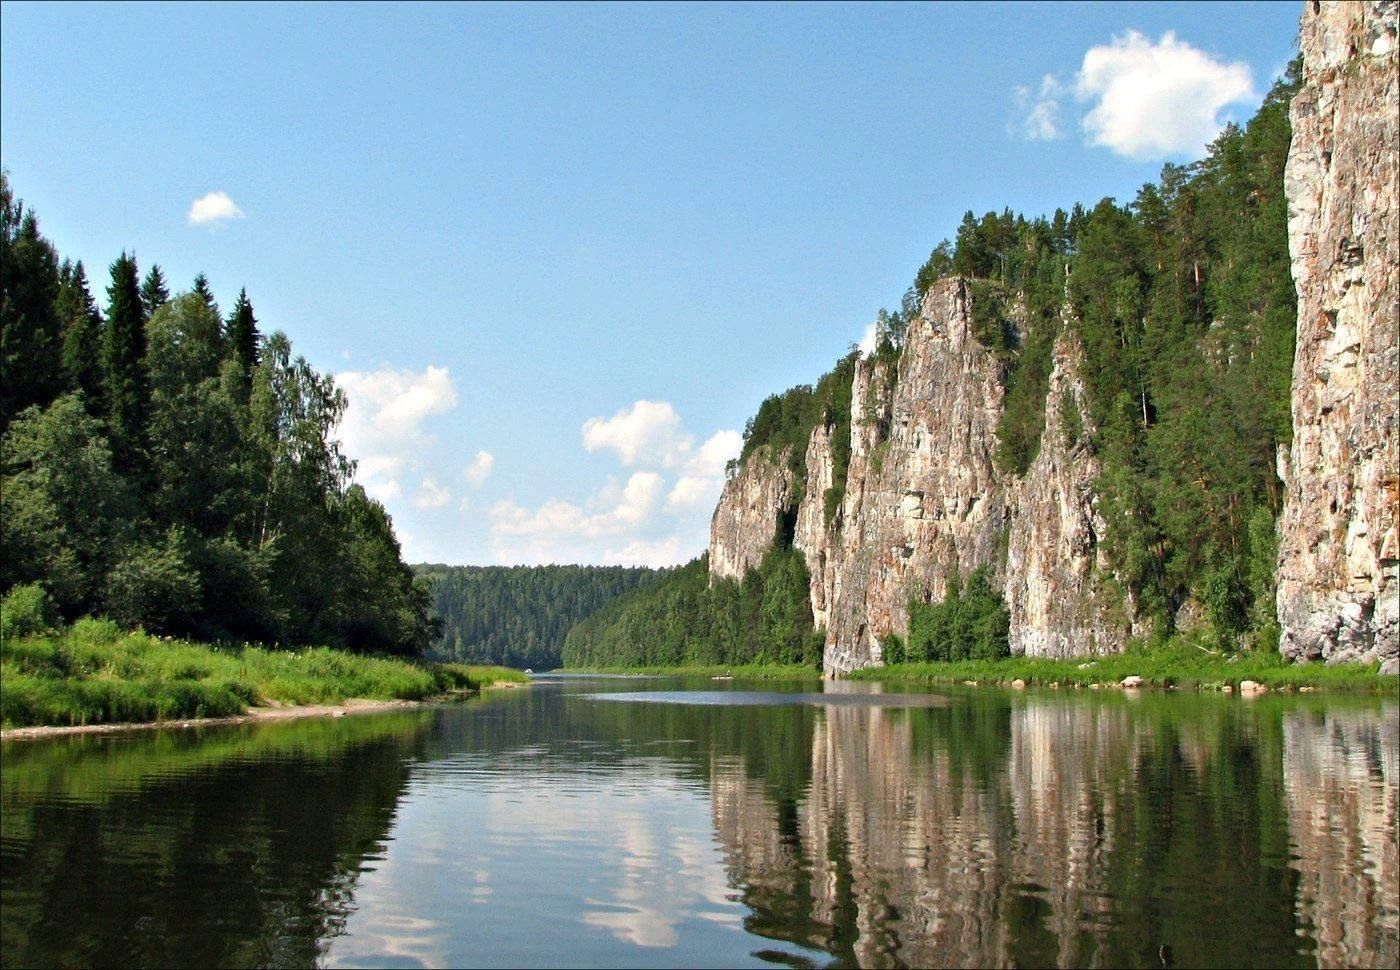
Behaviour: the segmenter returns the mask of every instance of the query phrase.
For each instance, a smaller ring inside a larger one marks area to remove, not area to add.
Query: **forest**
[[[432,658],[471,664],[496,664],[539,671],[559,667],[565,637],[575,624],[620,595],[648,584],[665,574],[651,568],[562,565],[492,567],[427,564],[414,566],[415,573],[430,583],[432,612],[440,624],[440,632],[428,650]]]
[[[972,286],[975,336],[1001,358],[1006,395],[998,432],[997,466],[1008,475],[1023,475],[1038,453],[1054,343],[1064,327],[1073,328],[1084,349],[1089,414],[1066,412],[1064,433],[1089,448],[1103,468],[1095,492],[1107,527],[1104,541],[1114,583],[1160,638],[1170,636],[1182,606],[1198,603],[1216,643],[1276,650],[1278,630],[1274,614],[1275,522],[1283,499],[1275,455],[1290,440],[1290,387],[1297,310],[1289,262],[1283,172],[1291,135],[1288,108],[1299,79],[1295,60],[1245,127],[1228,124],[1197,163],[1168,165],[1125,206],[1110,198],[1033,219],[1007,211],[964,215],[954,239],[936,245],[894,311],[879,310],[876,354],[897,362],[907,329],[932,283],[958,275]],[[767,583],[761,569],[735,587],[750,590],[746,607],[715,605],[745,599],[719,580],[706,591],[700,559],[646,590],[621,599],[569,635],[565,662],[599,666],[668,662],[641,656],[650,650],[691,659],[691,651],[738,664],[774,656],[767,637],[726,638],[721,621],[729,615],[787,615],[798,624],[792,642],[820,636],[798,603],[806,587]],[[818,423],[829,425],[840,443],[849,440],[852,349],[827,376],[766,399],[746,428],[742,461],[756,455],[802,467],[806,441]],[[982,578],[961,602],[918,606],[908,640],[889,644],[908,660],[990,656],[1004,651],[1004,603]],[[841,500],[846,452],[837,456],[837,483],[826,498],[828,524]],[[781,531],[774,562],[788,554]]]
[[[750,570],[741,581],[710,577],[706,555],[665,574],[663,578],[617,599],[575,626],[568,634],[563,647],[563,666],[573,668],[776,664],[818,667],[821,661],[823,637],[814,629],[808,597],[808,573],[802,555],[790,547],[774,546],[756,570]]]
[[[226,314],[217,305],[203,274],[175,294],[157,264],[142,274],[134,255],[123,252],[111,263],[101,306],[82,262],[64,259],[40,232],[37,215],[16,197],[5,174],[0,174],[0,544],[0,592],[47,624],[101,614],[125,628],[210,641],[253,642],[284,646],[315,644],[361,651],[419,655],[433,638],[427,591],[403,561],[386,509],[351,481],[355,463],[342,454],[334,433],[348,402],[331,377],[312,369],[282,332],[262,333],[246,291]]]

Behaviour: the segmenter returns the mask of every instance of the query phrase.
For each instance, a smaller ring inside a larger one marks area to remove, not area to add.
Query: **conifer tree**
[[[141,294],[145,312],[148,318],[158,309],[170,300],[170,295],[162,272],[158,264],[153,264],[146,276],[142,285]]]
[[[124,252],[112,265],[106,327],[102,330],[101,357],[107,414],[118,467],[125,472],[135,471],[140,465],[149,395],[145,363],[146,346],[145,319],[139,286],[137,265],[134,257]]]
[[[0,172],[0,429],[4,429],[18,412],[31,405],[50,403],[62,388],[59,323],[53,308],[60,284],[58,258],[52,246],[40,235],[35,214],[12,196],[6,176]]]
[[[245,396],[251,384],[251,377],[257,362],[257,350],[259,335],[252,306],[246,294],[246,289],[241,289],[235,306],[227,322],[227,340],[230,358],[238,364],[243,383]]]
[[[56,308],[63,334],[62,363],[64,378],[68,388],[83,391],[89,412],[96,414],[101,411],[102,372],[100,343],[101,339],[102,317],[91,294],[83,263],[66,264]]]
[[[193,284],[193,292],[202,298],[206,305],[211,308],[216,308],[216,303],[205,274],[201,272],[196,277]]]

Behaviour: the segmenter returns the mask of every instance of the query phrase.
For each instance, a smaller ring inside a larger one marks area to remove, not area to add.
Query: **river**
[[[459,704],[330,719],[5,742],[0,780],[0,961],[6,966],[97,965],[224,966],[1202,966],[1396,966],[1400,961],[1400,711],[1393,699],[1277,694],[1252,699],[1200,693],[963,689],[900,693],[871,684],[750,684],[734,681],[559,677]]]

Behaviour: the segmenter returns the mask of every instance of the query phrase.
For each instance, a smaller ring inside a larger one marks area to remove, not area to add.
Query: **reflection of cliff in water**
[[[326,939],[342,925],[360,868],[381,851],[409,771],[407,758],[429,720],[425,711],[394,715],[244,727],[206,732],[162,732],[118,738],[71,738],[6,747],[2,893],[3,965],[304,966],[316,963]]]
[[[802,797],[779,797],[735,759],[718,761],[712,773],[712,811],[734,883],[754,913],[746,924],[756,933],[826,950],[843,963],[866,965],[1229,965],[1236,966],[1395,965],[1397,886],[1397,753],[1395,709],[1319,714],[1283,702],[1252,705],[1210,698],[1144,697],[1135,700],[1116,695],[1102,699],[982,696],[943,709],[826,709],[812,732],[811,787]]]
[[[1318,943],[1317,961],[1323,966],[1363,966],[1394,967],[1400,964],[1400,915],[1396,895],[1400,880],[1400,853],[1396,833],[1400,826],[1400,711],[1391,706],[1383,717],[1359,716],[1352,712],[1289,712],[1283,720],[1288,818],[1301,874],[1299,913]]]

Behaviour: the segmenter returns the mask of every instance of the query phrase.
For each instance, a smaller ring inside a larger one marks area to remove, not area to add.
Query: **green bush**
[[[51,630],[57,623],[56,609],[42,586],[36,583],[15,586],[9,591],[0,605],[0,639],[7,640],[40,634]]]
[[[905,659],[916,662],[931,661],[988,660],[1009,656],[1009,615],[1002,597],[993,589],[985,567],[981,567],[971,573],[965,591],[956,568],[950,576],[944,601],[936,604],[912,600],[909,609],[909,633]]]

